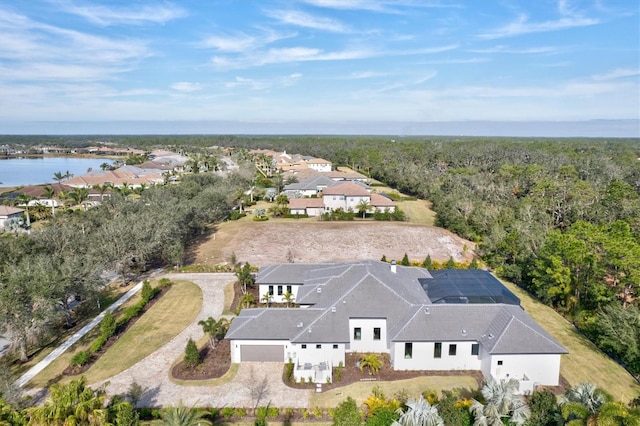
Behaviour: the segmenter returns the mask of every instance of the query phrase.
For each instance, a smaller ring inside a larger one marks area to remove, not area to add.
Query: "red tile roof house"
[[[9,206],[0,205],[0,229],[3,229],[7,220],[14,218],[20,218],[23,214],[25,210]]]
[[[225,338],[230,341],[232,362],[293,362],[295,380],[310,379],[317,384],[332,381],[332,368],[346,361],[345,354],[352,352],[389,353],[392,369],[425,371],[478,370],[486,377],[501,379],[516,378],[519,382],[521,393],[531,392],[539,385],[558,386],[561,356],[568,351],[530,317],[520,305],[520,300],[486,270],[453,270],[431,271],[370,260],[330,264],[280,264],[263,267],[258,272],[256,279],[261,299],[268,293],[274,302],[283,302],[285,292],[290,292],[299,308],[265,308],[243,309],[233,322]]]
[[[325,208],[324,203],[322,198],[293,198],[289,200],[289,205],[288,205],[290,214],[294,215],[298,214],[302,215],[305,214],[309,216],[321,216],[325,212]]]

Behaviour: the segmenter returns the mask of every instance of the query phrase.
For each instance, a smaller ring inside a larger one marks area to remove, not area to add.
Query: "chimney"
[[[396,261],[394,260],[392,260],[390,266],[390,271],[395,274],[396,272]]]

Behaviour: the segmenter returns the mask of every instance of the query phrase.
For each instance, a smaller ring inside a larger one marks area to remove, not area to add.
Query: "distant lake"
[[[68,171],[75,176],[85,174],[90,169],[100,169],[100,165],[105,162],[111,165],[112,159],[90,158],[45,157],[47,158],[22,158],[0,159],[0,186],[7,187],[30,185],[49,183],[57,183],[53,178],[54,173],[59,172],[64,174]]]

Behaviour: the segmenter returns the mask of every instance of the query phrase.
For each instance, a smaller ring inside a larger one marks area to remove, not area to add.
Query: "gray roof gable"
[[[244,309],[238,316],[233,319],[231,326],[225,337],[227,339],[236,339],[241,340],[245,339],[256,340],[288,340],[297,334],[306,327],[321,314],[324,310],[311,308],[302,309],[286,308],[260,308],[258,309]]]
[[[323,175],[317,175],[306,179],[302,180],[298,182],[287,185],[284,186],[284,191],[292,191],[317,190],[322,189],[335,184],[335,181],[328,177]]]

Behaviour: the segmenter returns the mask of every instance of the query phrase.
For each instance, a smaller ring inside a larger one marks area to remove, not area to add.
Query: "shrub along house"
[[[424,268],[399,266],[371,260],[334,264],[289,264],[273,265],[260,269],[256,281],[262,297],[267,292],[273,295],[273,301],[283,301],[283,295],[289,291],[300,308],[244,309],[234,320],[226,337],[231,342],[231,358],[234,363],[254,361],[294,362],[294,377],[321,383],[330,380],[332,368],[344,361],[347,352],[372,352],[389,354],[392,367],[397,370],[480,370],[486,377],[519,379],[521,391],[531,391],[537,385],[557,385],[559,381],[560,357],[568,352],[520,308],[519,299],[488,272],[480,270],[447,270],[430,273]]]

